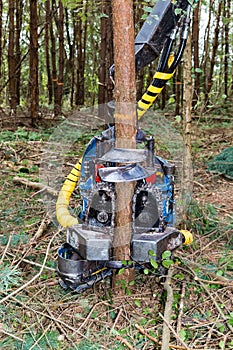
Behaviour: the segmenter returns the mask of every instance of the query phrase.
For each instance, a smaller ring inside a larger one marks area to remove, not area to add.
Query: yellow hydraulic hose
[[[69,174],[66,179],[59,193],[58,198],[56,204],[56,216],[59,223],[64,227],[68,227],[73,225],[78,224],[78,222],[77,218],[76,218],[70,214],[68,209],[70,198],[80,178],[81,172],[82,158],[81,158],[78,163],[74,166]]]
[[[154,102],[166,84],[165,84],[161,87],[159,87],[153,86],[153,81],[152,83],[144,94],[141,99],[138,103],[137,114],[138,112],[138,117],[139,121],[140,119],[151,106]],[[153,77],[153,79],[157,79],[165,81],[167,81],[172,78],[175,72],[175,71],[171,73],[156,72]]]
[[[155,101],[158,96],[161,92],[166,84],[167,81],[172,78],[175,72],[175,70],[171,73],[159,72],[159,71],[154,74],[152,83],[151,83],[146,92],[145,92],[140,100],[137,105],[137,110],[138,120],[141,120],[140,119],[151,106]],[[172,52],[169,56],[167,64],[168,68],[171,66],[174,60],[174,55]],[[161,82],[162,82],[161,86],[157,86],[155,85]]]

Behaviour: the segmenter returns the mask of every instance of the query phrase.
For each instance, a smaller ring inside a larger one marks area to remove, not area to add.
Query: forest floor
[[[163,283],[151,273],[147,274],[135,273],[135,282],[126,293],[113,294],[109,280],[101,282],[80,295],[63,289],[59,285],[56,271],[57,251],[66,238],[65,231],[59,229],[50,214],[57,197],[44,191],[19,182],[21,178],[36,182],[41,181],[40,169],[42,160],[46,162],[47,141],[51,130],[19,128],[13,131],[3,130],[0,134],[0,265],[0,348],[8,350],[19,349],[71,349],[85,350],[94,349],[138,349],[142,350],[161,349],[162,335],[164,323],[164,310],[166,303],[166,295]],[[194,130],[193,144],[194,164],[194,190],[187,226],[192,229],[194,241],[190,246],[184,247],[176,251],[179,262],[172,267],[171,285],[174,298],[170,330],[170,349],[195,349],[204,350],[233,349],[233,181],[222,176],[207,171],[207,162],[223,149],[232,145],[233,133],[233,123],[229,121],[223,122],[213,119],[209,116],[205,121],[196,117],[193,124]],[[63,170],[56,185],[48,184],[57,191],[69,169],[77,160],[85,145],[90,140],[91,133],[84,135],[66,152]],[[48,202],[52,203],[48,213]]]

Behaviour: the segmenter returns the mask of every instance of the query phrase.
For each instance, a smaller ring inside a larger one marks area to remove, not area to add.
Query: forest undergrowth
[[[29,130],[20,127],[16,131],[3,130],[0,134],[0,192],[0,295],[0,348],[8,350],[19,349],[27,350],[52,349],[89,349],[138,349],[142,350],[161,349],[162,335],[166,297],[161,279],[150,271],[146,274],[136,273],[134,284],[124,293],[116,295],[112,292],[109,279],[102,282],[80,295],[61,289],[56,272],[57,250],[65,240],[65,231],[59,229],[54,219],[47,212],[43,202],[46,195],[55,203],[57,187],[50,192],[42,188],[36,188],[20,181],[22,179],[39,183],[39,168],[49,133],[48,129]],[[195,237],[193,243],[176,251],[177,262],[172,266],[171,284],[174,299],[172,309],[170,349],[210,350],[225,349],[233,349],[233,203],[233,181],[222,176],[207,171],[207,163],[224,148],[232,146],[232,122],[220,123],[215,121],[209,122],[197,119],[194,123],[193,153],[194,157],[194,192],[186,224]],[[71,164],[75,163],[80,155],[74,146],[66,155],[64,174],[69,172]],[[87,134],[78,140],[79,144],[87,143],[91,135]]]

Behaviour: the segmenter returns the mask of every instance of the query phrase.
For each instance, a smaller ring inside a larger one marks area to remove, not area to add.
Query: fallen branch
[[[20,261],[20,262],[24,262],[33,266],[36,266],[41,268],[42,266],[42,265],[33,261],[29,260],[25,258],[21,258]],[[49,270],[55,272],[56,270],[55,268],[47,267],[49,266],[44,266],[44,269]],[[9,252],[6,252],[7,255],[16,259],[16,256],[13,254]],[[18,262],[17,266],[19,264]]]
[[[193,272],[195,280],[200,281],[205,283],[214,284],[218,284],[224,286],[233,286],[233,280],[231,280],[223,276],[220,276],[213,272],[209,270],[209,269],[202,265],[193,261],[189,260],[185,258],[184,260],[182,257],[182,261],[186,264],[184,265],[188,266],[190,270],[190,266],[191,268],[192,273]],[[200,268],[200,269],[205,271],[207,275],[208,275],[214,280],[203,280],[197,276],[195,272],[192,269],[193,268]]]
[[[146,332],[143,328],[136,324],[135,326],[138,331],[147,338],[152,341],[159,345],[162,345],[162,342],[153,337]],[[182,350],[186,350],[186,348],[182,346],[169,344],[169,347],[172,348]]]
[[[166,325],[169,329],[169,331],[171,331],[178,341],[183,345],[184,349],[189,350],[190,350],[192,349],[188,347],[180,337],[177,333],[172,327],[165,317],[160,313],[159,314],[159,315],[163,320]],[[169,350],[169,345],[168,343],[168,347],[167,349]],[[162,350],[162,348],[160,349]]]
[[[16,336],[15,335],[8,332],[4,329],[3,328],[1,323],[0,326],[0,333],[2,333],[10,337],[11,337],[16,340],[22,342],[24,342],[24,340]]]
[[[28,179],[16,176],[16,177],[13,178],[13,182],[16,183],[22,184],[26,186],[31,188],[40,190],[45,191],[54,196],[56,196],[58,195],[58,191],[49,186],[43,184],[38,182],[34,182],[29,180]]]
[[[195,281],[197,281],[202,282],[208,284],[219,285],[227,287],[233,287],[233,281],[231,280],[226,281],[216,280],[206,280],[202,279],[197,276],[194,277]],[[222,277],[221,275],[220,277]]]
[[[177,325],[176,330],[178,334],[180,333],[182,324],[182,318],[184,310],[184,304],[185,294],[186,286],[186,282],[183,282],[182,285],[181,293],[180,298],[179,313],[177,319]]]
[[[118,340],[128,348],[128,349],[133,350],[134,350],[134,349],[129,342],[125,339],[118,335],[116,336],[117,340]]]
[[[40,238],[44,233],[48,227],[51,221],[48,216],[48,213],[42,221],[38,229],[33,238],[33,240],[36,240]]]
[[[173,302],[174,302],[173,290],[171,286],[171,280],[173,272],[173,268],[171,267],[168,271],[164,285],[164,289],[167,293],[167,298],[165,306],[164,315],[163,320],[164,318],[163,326],[162,341],[162,345],[161,350],[169,350],[170,336],[170,328],[167,326],[170,324],[171,320]]]

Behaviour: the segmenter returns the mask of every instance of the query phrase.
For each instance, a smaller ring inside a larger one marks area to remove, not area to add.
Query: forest
[[[120,287],[115,291],[108,277],[80,294],[61,287],[57,272],[58,249],[66,240],[66,231],[57,220],[55,210],[59,192],[68,174],[75,167],[91,139],[101,133],[112,120],[111,109],[116,93],[115,83],[110,73],[114,60],[114,4],[121,0],[8,0],[0,0],[0,253],[0,348],[8,350],[71,349],[85,350],[114,349],[148,350],[157,349],[204,350],[233,349],[233,122],[233,5],[231,0],[210,0],[188,1],[192,6],[189,34],[184,54],[173,75],[159,94],[154,104],[144,115],[139,124],[146,134],[154,137],[156,155],[167,159],[176,165],[175,183],[176,221],[179,229],[189,230],[193,236],[193,242],[176,250],[174,256],[164,255],[164,266],[169,267],[166,277],[159,275],[157,263],[135,272],[134,278],[127,285],[122,268],[119,272]],[[135,73],[136,101],[140,100],[151,82],[159,64],[159,57]],[[132,0],[135,37],[159,0]],[[80,191],[77,186],[71,195],[69,211],[75,216],[80,215],[81,199]],[[186,190],[185,209],[180,207]],[[186,148],[190,158],[183,158]],[[178,38],[173,50],[179,49]],[[127,56],[121,63],[126,66]],[[188,175],[188,183],[183,180]]]

